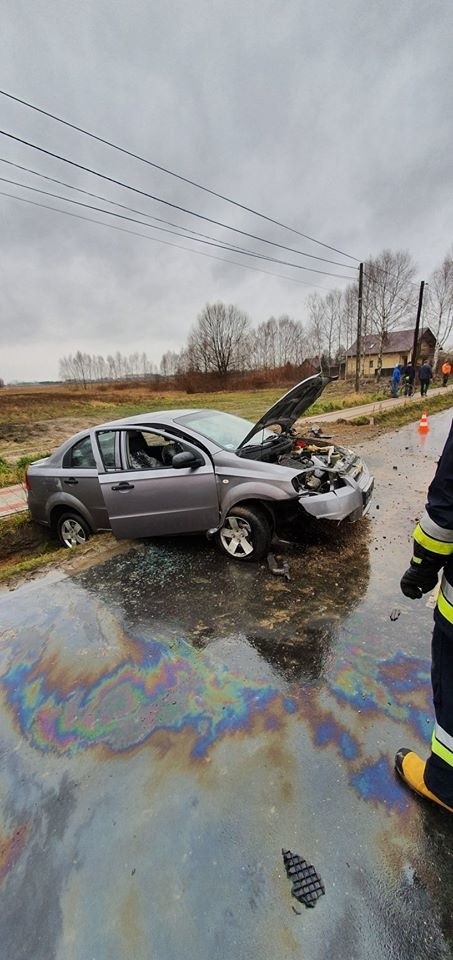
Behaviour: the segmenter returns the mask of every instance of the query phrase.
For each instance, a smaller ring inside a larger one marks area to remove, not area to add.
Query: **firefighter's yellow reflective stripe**
[[[435,724],[434,735],[439,742],[448,749],[453,755],[453,737],[444,730],[436,720]]]
[[[422,563],[422,558],[417,558],[419,557],[412,556],[411,561],[411,563],[419,564]]]
[[[419,524],[426,535],[440,541],[453,543],[453,530],[441,526],[434,522],[426,509],[420,519]]]
[[[453,554],[453,542],[447,542],[436,539],[427,535],[418,523],[414,531],[414,539],[420,546],[433,553],[446,556]]]
[[[443,616],[449,623],[453,624],[453,604],[448,601],[445,596],[443,590],[442,585],[438,597],[437,603],[437,607],[439,611]]]
[[[441,588],[445,598],[453,606],[453,586],[449,582],[446,577],[445,572],[442,577],[441,584]]]
[[[440,757],[449,765],[453,767],[453,738],[450,736],[436,723],[432,738],[431,748],[433,753]],[[451,746],[448,745],[450,742]]]

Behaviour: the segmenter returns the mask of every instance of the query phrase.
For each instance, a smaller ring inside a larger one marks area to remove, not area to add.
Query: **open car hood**
[[[276,402],[257,422],[241,442],[237,449],[239,450],[246,446],[249,442],[260,430],[277,424],[281,426],[285,432],[289,430],[295,422],[320,396],[326,385],[337,378],[317,374],[300,382]]]

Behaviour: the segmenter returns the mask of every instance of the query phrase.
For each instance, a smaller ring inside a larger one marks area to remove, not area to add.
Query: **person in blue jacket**
[[[392,376],[392,380],[391,393],[392,397],[397,398],[398,396],[398,392],[401,380],[401,369],[400,365],[396,365],[393,370]]]
[[[413,751],[402,747],[395,756],[396,771],[413,791],[453,813],[453,422],[433,480],[429,488],[426,508],[414,531],[413,557],[401,580],[401,588],[404,595],[412,599],[418,599],[437,585],[439,570],[443,573],[434,616],[434,628],[432,640],[431,674],[435,715],[435,722],[431,744],[431,754],[426,762]]]

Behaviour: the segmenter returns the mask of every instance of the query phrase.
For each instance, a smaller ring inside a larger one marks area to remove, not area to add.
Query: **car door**
[[[99,484],[98,471],[92,447],[91,437],[87,435],[74,443],[65,453],[62,460],[61,468],[54,468],[54,475],[61,486],[61,490],[66,496],[67,506],[76,509],[79,502],[88,510],[94,529],[108,528],[109,524],[107,513]]]
[[[165,431],[144,427],[120,430],[117,460],[115,470],[106,466],[99,479],[112,530],[118,538],[129,538],[190,533],[204,531],[218,524],[219,510],[216,479],[213,466],[207,454],[190,443],[172,436]],[[171,460],[174,452],[191,451],[203,462],[200,466],[177,468],[172,466]],[[99,448],[102,456],[102,443],[96,434]]]

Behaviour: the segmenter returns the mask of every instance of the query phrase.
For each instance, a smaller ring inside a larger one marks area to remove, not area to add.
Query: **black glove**
[[[403,594],[410,599],[419,599],[424,594],[432,590],[437,585],[438,579],[438,571],[434,568],[430,566],[423,566],[423,564],[411,564],[410,567],[406,570],[400,582],[400,586]]]

